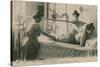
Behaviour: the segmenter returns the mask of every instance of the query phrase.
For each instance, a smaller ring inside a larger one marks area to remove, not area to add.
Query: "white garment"
[[[79,32],[78,30],[79,33],[75,35],[76,42],[79,43],[80,43],[80,39],[82,35],[85,31],[86,25],[88,24],[86,24],[81,27],[79,27]]]

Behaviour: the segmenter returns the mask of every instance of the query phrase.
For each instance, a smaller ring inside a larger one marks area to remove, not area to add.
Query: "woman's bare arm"
[[[81,36],[80,39],[80,46],[84,47],[87,39],[87,35],[85,31]]]

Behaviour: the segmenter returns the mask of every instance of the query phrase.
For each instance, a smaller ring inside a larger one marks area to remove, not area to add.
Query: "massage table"
[[[93,38],[86,41],[86,43],[85,47],[82,47],[78,44],[73,44],[58,42],[54,41],[49,39],[48,37],[41,35],[38,39],[40,43],[40,51],[38,57],[39,58],[53,58],[68,57],[82,57],[93,56],[97,56],[97,47],[96,46],[97,42],[96,38]]]

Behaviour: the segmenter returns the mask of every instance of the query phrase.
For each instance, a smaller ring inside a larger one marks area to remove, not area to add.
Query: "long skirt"
[[[36,38],[32,39],[29,38],[23,46],[22,49],[22,59],[31,60],[36,59],[38,56],[39,51],[40,47],[40,44]]]

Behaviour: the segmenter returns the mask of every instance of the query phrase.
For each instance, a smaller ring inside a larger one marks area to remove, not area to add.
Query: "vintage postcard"
[[[69,63],[88,62],[92,62],[97,61],[97,6],[95,5],[90,5],[63,3],[56,3],[44,2],[26,1],[13,1],[15,0],[11,1],[11,65],[16,66],[28,66],[33,65],[48,64]]]

